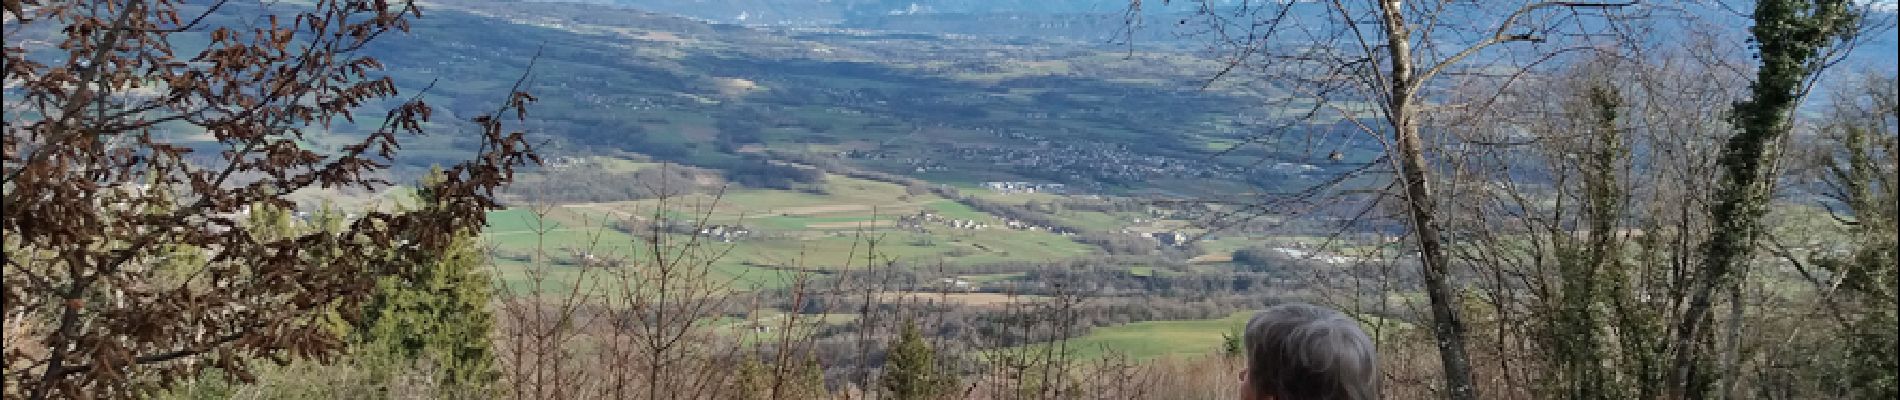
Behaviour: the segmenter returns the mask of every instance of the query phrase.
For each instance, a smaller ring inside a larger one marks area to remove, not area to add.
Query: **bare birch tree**
[[[1634,4],[1629,2],[1557,1],[1490,2],[1373,0],[1308,2],[1282,1],[1201,2],[1196,18],[1228,65],[1215,79],[1229,78],[1255,68],[1265,84],[1286,94],[1268,107],[1297,110],[1284,118],[1301,123],[1336,117],[1358,130],[1351,134],[1377,141],[1383,155],[1373,160],[1354,160],[1368,165],[1385,164],[1396,178],[1389,198],[1399,203],[1416,252],[1448,398],[1476,399],[1466,326],[1457,306],[1459,295],[1440,215],[1435,127],[1426,125],[1431,114],[1447,108],[1487,106],[1483,101],[1471,104],[1440,104],[1450,80],[1485,79],[1507,83],[1540,64],[1614,40],[1614,35],[1598,35],[1605,25],[1603,15]],[[1260,136],[1280,136],[1296,125],[1283,125]]]

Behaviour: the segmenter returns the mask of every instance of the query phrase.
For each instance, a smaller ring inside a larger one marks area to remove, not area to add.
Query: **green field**
[[[1162,276],[1164,277],[1180,275],[1182,272],[1178,270],[1164,267],[1141,266],[1128,267],[1128,271],[1131,276],[1146,277]]]
[[[946,199],[927,204],[928,209],[946,218],[986,220],[995,220],[993,216],[973,209],[961,203]]]
[[[628,234],[604,226],[610,219],[601,213],[584,211],[566,207],[552,207],[537,209],[520,208],[491,212],[489,216],[489,228],[483,233],[484,245],[503,257],[494,258],[496,273],[505,287],[517,291],[529,290],[531,285],[530,270],[543,273],[549,283],[543,290],[563,291],[584,275],[582,268],[568,264],[576,252],[591,254],[602,259],[615,260],[630,260],[650,255],[646,242]],[[683,254],[712,260],[710,280],[730,281],[734,289],[782,286],[785,279],[784,272],[751,267],[717,255],[729,252],[730,244],[709,242]],[[538,252],[543,259],[539,262],[515,260],[509,257],[534,257]],[[675,244],[682,244],[690,238],[678,235],[670,235]],[[679,254],[680,246],[671,246],[668,254]],[[605,274],[593,273],[593,278],[601,278]]]
[[[924,264],[947,263],[988,263],[1008,261],[1056,261],[1086,255],[1093,251],[1093,247],[1071,241],[1061,236],[1040,232],[988,229],[979,233],[957,234],[920,234],[894,231],[842,232],[827,236],[786,239],[749,240],[741,243],[729,256],[742,263],[794,267],[804,269],[863,268],[868,254],[878,261],[891,260]]]
[[[483,238],[501,257],[497,261],[500,276],[509,287],[518,289],[526,284],[526,264],[518,259],[540,252],[552,263],[563,264],[583,253],[606,259],[623,259],[647,254],[645,240],[611,227],[627,220],[648,220],[658,211],[667,218],[746,227],[755,233],[731,242],[702,239],[698,253],[712,258],[716,279],[737,279],[738,286],[779,286],[785,279],[784,270],[821,270],[855,268],[892,261],[924,265],[1063,260],[1092,254],[1095,248],[1046,231],[1013,230],[1000,227],[1002,220],[949,199],[928,194],[910,195],[899,185],[833,175],[828,178],[821,193],[779,190],[739,189],[717,194],[696,194],[671,199],[526,207],[493,212]],[[926,226],[927,233],[894,227],[898,217],[928,210],[948,219],[968,219],[991,225],[984,229],[959,229],[939,224]],[[559,264],[550,275],[573,282],[577,267]],[[675,244],[691,239],[685,235],[670,235]]]
[[[1024,279],[1027,275],[1027,272],[1015,272],[1011,273],[982,274],[974,275],[966,275],[960,277],[972,283],[988,283],[1001,282]]]
[[[1065,346],[1073,357],[1085,359],[1098,358],[1113,352],[1134,359],[1150,359],[1164,357],[1190,357],[1212,354],[1220,349],[1223,333],[1237,332],[1252,315],[1252,311],[1241,311],[1219,319],[1138,322],[1123,325],[1093,329],[1088,334],[1069,340]]]
[[[709,223],[758,225],[776,229],[806,229],[851,230],[859,227],[854,222],[870,223],[875,220],[893,220],[897,215],[910,214],[926,208],[934,209],[957,206],[950,200],[928,195],[907,196],[903,187],[893,184],[832,175],[827,177],[820,193],[783,190],[733,189],[720,193],[700,193],[668,199],[579,204],[569,206],[624,214],[645,215],[657,208],[708,219]],[[952,206],[939,205],[950,201]]]
[[[749,344],[779,340],[783,335],[788,325],[787,319],[795,315],[770,310],[757,312],[748,319],[721,317],[703,322],[715,332],[724,335],[738,336],[742,343]],[[809,331],[829,325],[849,324],[858,320],[861,315],[853,313],[833,313],[829,314],[797,314],[795,323],[790,324],[791,329],[800,331],[800,335],[808,335]]]

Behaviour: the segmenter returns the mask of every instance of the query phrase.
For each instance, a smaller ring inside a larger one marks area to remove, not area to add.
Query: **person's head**
[[[1375,350],[1371,341],[1355,320],[1335,310],[1303,303],[1289,303],[1272,307],[1255,314],[1247,324],[1243,340],[1247,366],[1241,373],[1243,400],[1369,400],[1377,398],[1377,375]]]

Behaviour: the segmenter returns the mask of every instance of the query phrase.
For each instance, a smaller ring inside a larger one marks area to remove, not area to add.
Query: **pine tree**
[[[939,371],[935,355],[935,351],[923,337],[912,320],[906,320],[900,336],[889,345],[880,383],[885,391],[895,399],[904,400],[934,399],[946,397],[957,384],[954,376],[944,371]]]
[[[498,377],[489,336],[494,322],[488,308],[492,286],[488,276],[480,270],[484,259],[474,232],[460,232],[445,251],[422,265],[413,266],[409,273],[379,280],[376,292],[362,310],[362,319],[354,326],[358,349],[371,362],[379,362],[398,371],[414,370],[417,365],[428,365],[442,397],[480,397]],[[416,195],[421,207],[441,207],[430,193],[423,191]]]
[[[729,398],[738,399],[765,399],[771,389],[765,366],[755,358],[748,356],[740,364],[733,383],[733,393],[728,394]]]
[[[793,380],[787,382],[786,388],[787,398],[814,399],[822,399],[830,397],[824,378],[824,368],[815,357],[807,357],[797,371]]]
[[[725,397],[735,399],[822,399],[830,397],[824,379],[824,369],[815,357],[808,357],[795,365],[768,365],[753,357],[748,356],[740,364],[732,383],[731,392]]]

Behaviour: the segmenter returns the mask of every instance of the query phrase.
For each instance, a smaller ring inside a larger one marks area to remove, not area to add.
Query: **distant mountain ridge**
[[[756,173],[768,158],[811,158],[939,182],[1031,181],[1064,183],[1107,191],[1186,187],[1220,191],[1249,180],[1266,187],[1297,175],[1252,167],[1267,149],[1237,151],[1231,159],[1210,160],[1213,149],[1242,139],[1244,119],[1258,119],[1261,88],[1237,87],[1199,90],[1199,83],[1218,68],[1214,61],[1175,52],[1130,52],[1123,47],[1004,41],[848,29],[759,27],[691,20],[653,11],[601,4],[447,1],[436,3],[412,28],[413,41],[397,41],[366,50],[388,64],[398,84],[413,89],[434,83],[428,94],[442,111],[460,116],[491,108],[495,91],[503,90],[535,59],[531,89],[539,97],[526,128],[551,142],[545,149],[561,154],[638,155],[740,175]],[[417,148],[456,149],[453,135],[431,136]]]
[[[1206,44],[1210,38],[1193,34],[1195,23],[1182,24],[1205,6],[1223,9],[1233,6],[1277,2],[1313,3],[1306,7],[1294,7],[1291,15],[1327,13],[1327,5],[1306,0],[1280,0],[1142,1],[1140,14],[1128,14],[1130,2],[1126,0],[582,0],[704,20],[708,22],[754,26],[861,29],[913,33],[970,35],[989,38],[1079,42],[1100,44],[1131,42],[1193,48]],[[1717,40],[1740,42],[1746,38],[1752,1],[1690,2],[1663,5],[1637,1],[1627,18],[1689,18],[1697,22],[1689,24],[1662,24],[1636,41],[1661,42],[1685,40],[1689,32],[1714,28]],[[1900,56],[1900,33],[1892,29],[1899,6],[1895,0],[1860,0],[1887,29],[1865,40],[1830,72],[1836,74],[1860,74],[1869,71],[1892,70]],[[1453,15],[1445,18],[1483,24],[1502,15],[1470,16]],[[1500,5],[1513,5],[1517,2],[1496,1]],[[1585,27],[1599,22],[1581,20]]]
[[[1034,15],[1059,14],[1120,14],[1127,9],[1129,3],[1117,1],[1084,0],[783,0],[596,0],[601,2],[728,23],[791,25],[838,25],[850,21],[889,16],[944,14],[1011,14]],[[1176,1],[1167,4],[1158,1],[1143,5],[1149,11],[1191,11],[1199,6],[1193,3]]]
[[[452,132],[464,117],[493,109],[494,98],[534,63],[531,88],[540,97],[527,128],[551,141],[548,149],[568,153],[638,153],[656,159],[727,171],[745,171],[778,154],[831,157],[862,168],[939,182],[1046,181],[1127,190],[1156,187],[1224,189],[1223,183],[1272,188],[1305,179],[1305,167],[1328,168],[1327,153],[1342,152],[1347,160],[1371,159],[1370,143],[1339,142],[1249,146],[1217,159],[1210,154],[1246,140],[1271,113],[1262,100],[1287,96],[1272,88],[1225,82],[1214,90],[1198,90],[1218,68],[1218,61],[1183,51],[1132,52],[1125,48],[1036,39],[952,38],[923,29],[745,26],[679,17],[676,13],[632,8],[618,3],[639,2],[785,6],[792,0],[619,1],[615,4],[534,3],[455,1],[435,2],[410,33],[416,40],[385,43],[365,50],[392,67],[389,71],[406,90],[428,87],[430,102],[449,115],[437,121]],[[1052,6],[1018,14],[978,13],[863,16],[857,23],[917,26],[918,21],[967,19],[963,27],[986,26],[999,21],[1069,23],[1077,31],[1119,27],[1119,18],[1099,19]],[[456,134],[417,138],[415,166],[451,161],[466,152]],[[1891,37],[1862,50],[1840,73],[1890,68],[1892,47]],[[223,8],[218,18],[237,18],[257,12],[242,4]],[[1322,119],[1307,129],[1347,129]],[[187,50],[203,42],[182,34],[180,46]],[[810,13],[877,8],[816,7]],[[318,137],[315,146],[337,145]]]
[[[925,33],[977,35],[995,37],[1016,37],[1093,42],[1121,38],[1131,32],[1144,41],[1171,40],[1177,36],[1167,29],[1125,30],[1127,3],[1119,1],[1082,0],[661,0],[579,0],[586,3],[605,4],[687,17],[717,23],[758,26],[872,29]],[[1143,5],[1144,26],[1173,27],[1171,21],[1197,9],[1200,4],[1180,1],[1167,2],[1153,1]]]

